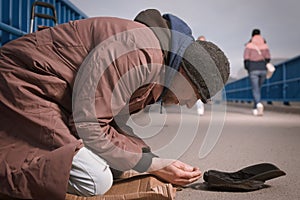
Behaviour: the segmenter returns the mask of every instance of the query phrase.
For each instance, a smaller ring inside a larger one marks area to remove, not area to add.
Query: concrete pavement
[[[207,104],[204,116],[197,116],[195,107],[190,110],[183,108],[180,109],[176,106],[168,107],[164,110],[164,114],[160,115],[156,106],[150,108],[150,113],[139,113],[133,118],[137,132],[142,132],[145,138],[146,142],[150,144],[156,152],[160,153],[164,156],[178,157],[178,159],[194,166],[198,166],[203,172],[212,169],[232,172],[247,166],[259,163],[266,162],[273,163],[288,174],[285,176],[270,180],[265,183],[269,186],[263,189],[251,192],[224,192],[208,191],[204,188],[202,179],[182,190],[177,192],[176,196],[176,200],[192,200],[196,199],[215,200],[229,199],[232,200],[248,199],[252,200],[293,200],[300,199],[300,175],[299,171],[300,167],[300,114],[283,110],[270,109],[266,108],[265,113],[263,117],[255,117],[251,115],[251,106],[241,106],[238,104],[224,104],[225,112],[222,109],[217,111],[211,112],[212,106]],[[212,137],[211,141],[205,140],[212,145],[214,140],[215,144],[209,153],[204,158],[199,158],[200,147],[203,143],[204,139],[209,133]],[[179,129],[184,131],[183,137],[178,134]],[[221,113],[219,117],[212,116],[217,112]],[[221,128],[221,132],[217,134],[210,132],[217,131]],[[214,130],[211,126],[220,126]],[[175,141],[177,136],[180,141]],[[193,125],[198,123],[197,128]]]

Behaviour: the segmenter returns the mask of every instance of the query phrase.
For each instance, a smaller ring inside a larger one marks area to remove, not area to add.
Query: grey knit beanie
[[[223,51],[221,49],[211,42],[198,40],[190,44],[185,51],[182,62],[182,66],[191,80],[197,88],[202,101],[205,103],[219,91],[223,88],[229,77],[230,71],[229,62]]]

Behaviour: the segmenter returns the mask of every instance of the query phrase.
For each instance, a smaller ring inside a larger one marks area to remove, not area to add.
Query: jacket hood
[[[257,48],[261,50],[266,49],[268,49],[268,45],[266,43],[264,38],[260,35],[256,35],[252,37],[250,42],[247,45],[248,48],[255,49]]]
[[[260,35],[256,35],[252,37],[251,42],[254,43],[254,44],[259,46],[260,45],[266,44],[265,43],[265,42],[262,36]]]
[[[149,9],[144,11],[140,12],[134,20],[144,24],[150,28],[155,34],[160,42],[162,49],[166,54],[165,65],[167,66],[166,70],[164,87],[165,87],[158,101],[161,101],[171,83],[172,80],[175,74],[179,69],[184,53],[186,49],[194,40],[191,29],[184,21],[177,17],[171,14],[165,14],[161,16],[160,12],[154,9]]]
[[[172,80],[176,72],[177,71],[178,71],[181,64],[184,53],[187,48],[194,40],[191,29],[190,28],[184,21],[177,17],[171,14],[164,14],[163,18],[169,21],[170,25],[171,33],[171,48],[169,52],[169,60],[168,67],[166,71],[165,84],[166,87],[169,87]]]

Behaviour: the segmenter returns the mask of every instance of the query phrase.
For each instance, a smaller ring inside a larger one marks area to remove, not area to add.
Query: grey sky
[[[265,38],[270,48],[272,58],[291,58],[300,55],[300,1],[298,0],[236,0],[140,0],[69,0],[81,10],[90,17],[101,16],[111,16],[132,19],[142,10],[153,8],[157,9],[162,13],[171,13],[183,19],[191,28],[195,38],[201,35],[205,35],[208,40],[217,44],[220,48],[224,50],[230,61],[231,65],[231,75],[236,78],[238,71],[243,70],[243,55],[244,45],[250,38],[251,32],[253,28],[259,28],[262,34]]]

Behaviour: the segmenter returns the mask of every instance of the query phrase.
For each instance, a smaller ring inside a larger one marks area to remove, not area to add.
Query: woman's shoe
[[[254,116],[257,116],[258,114],[258,110],[257,109],[253,109],[252,112]]]
[[[263,116],[264,108],[263,104],[262,103],[258,103],[257,106],[257,115],[259,116]]]

